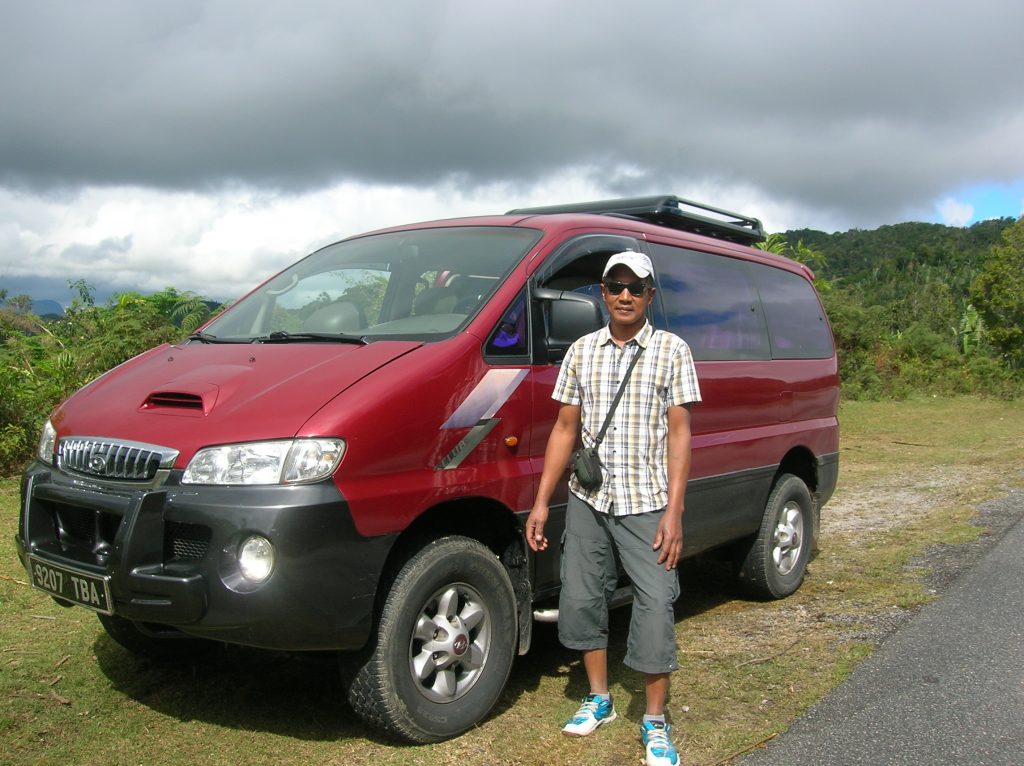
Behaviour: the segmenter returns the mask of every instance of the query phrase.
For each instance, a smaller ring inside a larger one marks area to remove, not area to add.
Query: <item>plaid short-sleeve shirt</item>
[[[671,333],[654,329],[648,322],[641,331],[621,349],[613,342],[608,327],[582,337],[571,346],[563,360],[552,398],[563,403],[580,406],[583,446],[593,446],[629,364],[642,347],[644,351],[633,372],[599,449],[604,477],[601,487],[594,491],[583,490],[573,474],[569,490],[599,511],[615,515],[628,515],[658,510],[666,507],[668,500],[667,456],[668,407],[700,401],[700,392],[690,349],[682,339]]]

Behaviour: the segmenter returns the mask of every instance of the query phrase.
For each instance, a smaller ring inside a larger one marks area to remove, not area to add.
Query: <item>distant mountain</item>
[[[50,317],[52,316],[59,317],[63,316],[65,312],[63,306],[55,300],[33,300],[31,311],[39,317]]]
[[[37,309],[36,313],[56,311],[60,316],[65,312],[57,306],[68,305],[78,294],[69,286],[67,277],[48,277],[31,275],[25,276],[10,276],[0,266],[0,288],[6,291],[8,299],[22,295],[29,296],[37,307],[45,302],[49,304],[41,310]],[[93,297],[96,305],[104,305],[118,290],[107,284],[100,282],[94,283],[88,280],[94,286]]]

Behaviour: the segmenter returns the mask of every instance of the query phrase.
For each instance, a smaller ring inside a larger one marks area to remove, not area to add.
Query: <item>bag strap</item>
[[[638,344],[639,349],[632,359],[603,424],[595,440],[594,446],[595,448],[600,445],[610,424],[613,415],[623,395],[630,378],[632,372],[645,348]]]

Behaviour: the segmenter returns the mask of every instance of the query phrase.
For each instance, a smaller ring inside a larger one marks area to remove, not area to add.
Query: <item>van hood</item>
[[[127,362],[87,385],[58,408],[51,420],[59,436],[93,436],[141,442],[179,450],[176,467],[183,467],[198,449],[210,445],[257,440],[289,438],[299,433],[304,423],[341,392],[379,368],[423,345],[413,341],[380,341],[365,345],[322,343],[274,344],[189,344],[158,347]]]

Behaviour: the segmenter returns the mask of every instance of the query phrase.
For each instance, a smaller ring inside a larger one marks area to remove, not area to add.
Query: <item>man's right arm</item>
[[[531,549],[537,552],[545,550],[548,544],[544,529],[549,513],[548,504],[553,493],[564,472],[576,443],[580,419],[580,405],[563,404],[560,408],[557,419],[546,445],[543,468],[534,505],[526,522],[525,533],[527,542]]]

